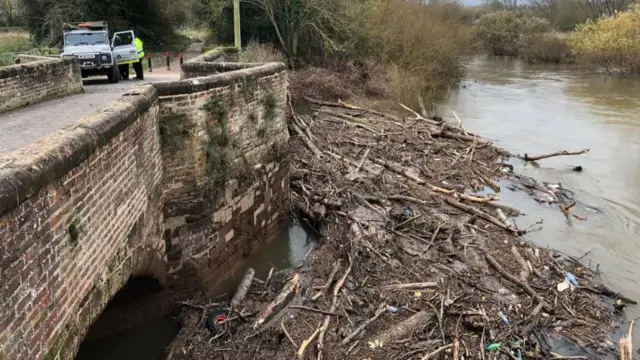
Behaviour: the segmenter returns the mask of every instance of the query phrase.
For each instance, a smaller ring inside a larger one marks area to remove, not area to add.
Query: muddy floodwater
[[[467,79],[438,110],[446,119],[455,123],[454,110],[467,130],[494,140],[496,145],[518,154],[540,155],[558,150],[578,150],[590,147],[590,153],[578,156],[564,156],[541,160],[538,167],[519,161],[513,162],[516,172],[533,177],[541,181],[560,182],[563,187],[575,191],[576,199],[582,206],[576,207],[574,213],[588,216],[587,221],[567,220],[557,208],[539,204],[522,194],[503,189],[499,195],[505,203],[519,208],[527,215],[516,218],[519,227],[544,219],[543,230],[526,235],[528,239],[541,245],[546,245],[571,255],[579,256],[587,252],[593,268],[599,263],[599,269],[604,272],[605,280],[617,290],[636,300],[640,300],[640,81],[590,74],[565,66],[529,65],[513,60],[478,57],[470,63]],[[627,313],[630,318],[640,317],[640,307],[629,307]],[[572,172],[571,168],[580,165],[584,172]]]

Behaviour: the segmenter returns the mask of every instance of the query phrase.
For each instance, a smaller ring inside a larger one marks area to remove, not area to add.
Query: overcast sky
[[[461,4],[466,5],[474,6],[477,5],[481,5],[483,2],[483,0],[459,0]]]

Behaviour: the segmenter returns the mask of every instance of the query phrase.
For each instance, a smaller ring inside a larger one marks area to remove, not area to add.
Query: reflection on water
[[[254,268],[256,278],[265,279],[273,266],[277,270],[285,269],[297,264],[312,247],[318,237],[312,230],[301,225],[297,219],[291,219],[281,225],[276,234],[268,239],[259,249],[246,258],[243,262],[226,274],[224,279],[208,294],[211,297],[219,296],[225,294],[232,296],[245,273],[248,268]]]
[[[590,147],[590,154],[575,157],[567,156],[542,160],[539,168],[520,162],[516,164],[518,172],[543,180],[561,182],[564,187],[576,191],[578,200],[588,205],[596,207],[603,212],[584,210],[589,218],[586,222],[567,221],[557,209],[547,207],[504,189],[501,196],[507,203],[520,207],[527,216],[518,218],[518,223],[524,225],[544,218],[544,230],[529,235],[530,240],[576,255],[595,249],[592,258],[594,264],[599,261],[608,281],[617,289],[635,299],[640,299],[640,267],[636,259],[640,258],[640,122],[640,81],[588,74],[563,66],[527,65],[519,61],[478,57],[469,65],[469,78],[441,107],[440,112],[447,118],[453,118],[451,110],[456,111],[467,129],[495,140],[496,144],[515,153],[541,154],[564,149],[577,150]],[[575,165],[582,165],[584,170],[581,174],[570,171]],[[630,316],[640,316],[638,308],[630,308]]]

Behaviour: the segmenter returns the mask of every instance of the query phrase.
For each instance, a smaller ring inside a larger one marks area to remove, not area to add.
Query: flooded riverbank
[[[589,74],[561,66],[535,66],[512,60],[477,57],[469,66],[468,79],[439,109],[446,119],[456,122],[452,112],[456,112],[467,130],[494,140],[496,145],[518,154],[538,155],[564,149],[569,150],[591,149],[590,153],[579,156],[565,156],[542,160],[539,167],[515,161],[515,172],[551,182],[560,182],[563,187],[576,191],[576,200],[595,209],[579,209],[588,221],[567,220],[555,207],[546,207],[521,194],[503,190],[500,195],[507,204],[520,208],[526,216],[517,218],[519,225],[525,226],[544,218],[543,230],[527,235],[527,239],[572,255],[581,255],[589,251],[593,268],[598,262],[606,280],[615,289],[636,300],[640,299],[640,268],[636,260],[640,255],[640,129],[640,81]],[[629,307],[628,317],[640,316],[639,307]],[[578,165],[585,169],[581,172],[572,172],[571,168]]]

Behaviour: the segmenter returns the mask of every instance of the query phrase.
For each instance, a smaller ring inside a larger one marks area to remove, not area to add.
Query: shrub
[[[290,74],[292,101],[298,101],[306,97],[328,100],[346,99],[362,97],[377,98],[393,96],[390,85],[392,80],[388,75],[388,68],[370,63],[335,62],[331,65],[322,67],[308,66],[298,69]]]
[[[27,51],[32,48],[29,34],[27,32],[15,31],[9,32],[0,32],[0,53],[15,53]]]
[[[553,29],[549,21],[543,18],[530,16],[527,16],[520,18],[522,25],[521,30],[521,34],[524,35],[538,34],[547,33],[551,32]]]
[[[568,40],[559,34],[551,32],[538,33],[522,35],[518,42],[518,57],[530,63],[566,63],[571,62],[573,58],[571,49]]]
[[[323,98],[361,96],[391,96],[409,106],[416,105],[420,96],[428,103],[443,95],[449,86],[456,83],[464,74],[464,63],[471,44],[469,28],[463,24],[472,22],[474,14],[461,6],[450,3],[433,5],[413,0],[298,0],[294,2],[286,0],[247,0],[241,10],[248,20],[243,23],[243,39],[248,42],[242,60],[269,61],[278,54],[273,50],[258,46],[255,42],[273,44],[286,58],[288,64],[298,70],[291,78],[292,89]],[[219,39],[225,39],[232,35],[229,2],[219,1],[222,7],[216,30]]]
[[[616,14],[616,16],[599,20],[595,22],[588,22],[578,27],[571,37],[571,43],[579,61],[591,66],[603,68],[608,71],[614,71],[633,74],[640,74],[640,10],[637,5],[634,9]]]
[[[499,12],[490,13],[480,18],[476,23],[474,28],[476,37],[481,43],[484,49],[490,54],[498,56],[517,56],[518,42],[523,30],[523,23],[516,13],[509,11],[497,11]]]
[[[362,27],[367,46],[370,52],[369,58],[380,67],[384,68],[389,90],[394,99],[415,107],[418,102],[418,97],[422,97],[428,105],[443,95],[450,86],[458,82],[464,74],[466,57],[469,53],[470,38],[468,29],[460,24],[451,13],[451,8],[447,10],[448,18],[438,17],[437,5],[423,5],[414,1],[404,0],[377,1],[370,9],[370,13]]]
[[[511,11],[501,11],[487,14],[478,20],[474,28],[476,39],[481,42],[482,46],[489,54],[499,56],[509,56],[518,57],[528,62],[536,62],[559,63],[572,61],[572,52],[566,37],[554,31],[549,21],[543,18],[530,16],[521,16]]]
[[[284,54],[281,52],[271,44],[260,44],[256,42],[250,42],[244,49],[240,54],[239,60],[242,62],[255,62],[259,63],[274,62],[285,62],[286,60]]]

